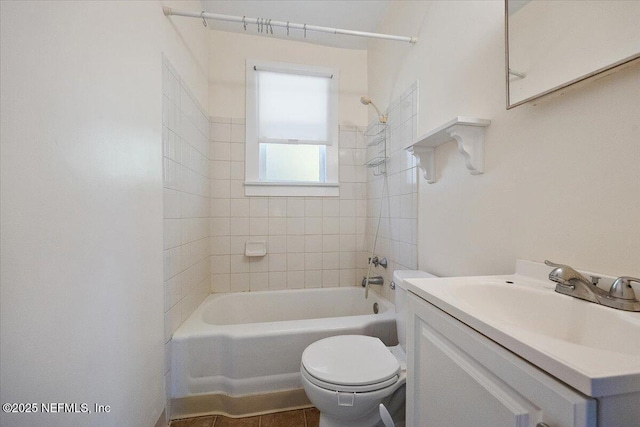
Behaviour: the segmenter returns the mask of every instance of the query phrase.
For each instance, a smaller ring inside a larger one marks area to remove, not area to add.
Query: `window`
[[[299,65],[247,61],[247,73],[245,194],[249,196],[257,195],[326,196],[338,195],[337,91],[338,77],[336,70]]]

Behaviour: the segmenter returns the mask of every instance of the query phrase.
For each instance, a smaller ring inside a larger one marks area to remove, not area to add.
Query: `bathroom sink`
[[[640,313],[625,312],[563,295],[555,292],[555,285],[544,277],[544,272],[550,270],[541,268],[538,263],[518,262],[537,265],[533,268],[522,268],[528,275],[520,273],[506,276],[487,276],[410,280],[408,287],[410,291],[537,366],[589,396],[602,396],[614,393],[640,391]]]
[[[565,342],[601,350],[640,357],[640,321],[615,310],[561,295],[544,288],[536,288],[503,283],[482,283],[477,285],[465,284],[450,288],[453,297],[459,299],[468,312],[483,310],[491,313],[493,320],[504,327],[542,335]]]

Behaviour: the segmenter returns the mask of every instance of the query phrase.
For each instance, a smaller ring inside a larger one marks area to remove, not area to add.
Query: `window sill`
[[[250,196],[297,197],[339,197],[339,183],[318,183],[296,182],[251,182],[247,181],[244,183],[245,191],[245,196]]]

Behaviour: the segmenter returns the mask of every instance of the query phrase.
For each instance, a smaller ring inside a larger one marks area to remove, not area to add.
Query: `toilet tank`
[[[396,322],[398,341],[402,348],[406,351],[406,343],[407,305],[408,299],[405,280],[415,278],[431,278],[438,277],[429,273],[417,270],[395,270],[393,274],[393,283],[395,283],[395,291],[394,289],[395,302]]]

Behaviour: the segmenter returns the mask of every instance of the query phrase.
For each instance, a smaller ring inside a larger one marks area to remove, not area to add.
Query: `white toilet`
[[[360,335],[345,335],[326,338],[315,342],[307,347],[302,355],[301,370],[303,387],[309,399],[320,411],[320,427],[368,427],[383,426],[379,410],[379,405],[386,402],[393,407],[393,401],[403,403],[405,399],[406,367],[406,327],[407,305],[406,279],[417,278],[436,277],[428,273],[412,270],[396,270],[393,275],[395,286],[395,300],[396,322],[399,345],[387,348],[378,338]]]

